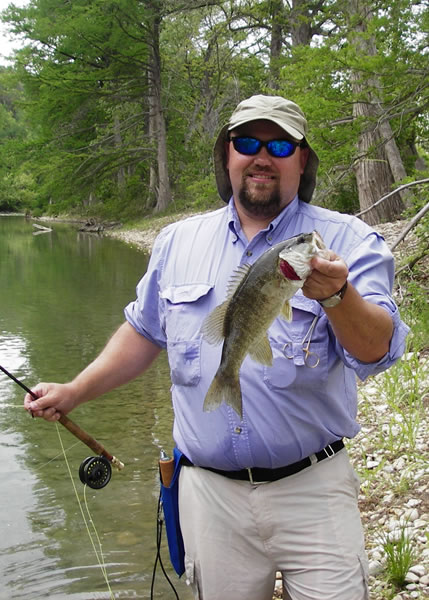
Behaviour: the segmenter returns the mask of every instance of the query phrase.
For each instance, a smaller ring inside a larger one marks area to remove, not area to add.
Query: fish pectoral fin
[[[287,321],[290,322],[292,321],[292,308],[289,302],[289,300],[286,300],[283,305],[280,314],[281,317]]]
[[[260,338],[256,340],[254,345],[249,351],[249,356],[255,361],[263,365],[268,366],[272,366],[272,361],[273,357],[271,347],[269,343],[268,337],[265,335]]]
[[[212,345],[219,345],[224,339],[224,332],[223,334],[225,316],[229,303],[227,300],[214,309],[205,319],[201,328],[201,332],[205,340]]]

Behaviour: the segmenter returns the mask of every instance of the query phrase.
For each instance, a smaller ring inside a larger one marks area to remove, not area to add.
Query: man
[[[367,565],[357,501],[358,483],[341,439],[357,435],[355,373],[362,379],[389,367],[402,353],[408,328],[402,323],[390,294],[394,272],[392,257],[381,237],[358,219],[310,205],[319,160],[307,141],[307,122],[299,106],[283,98],[257,95],[240,103],[219,135],[214,149],[215,171],[218,190],[227,207],[167,227],[157,238],[147,272],[137,287],[137,299],[125,308],[126,322],[116,332],[98,358],[69,384],[39,384],[34,390],[40,399],[25,398],[25,407],[35,415],[53,421],[76,406],[134,378],[148,368],[161,350],[166,347],[171,371],[175,442],[187,460],[181,470],[179,500],[181,525],[186,552],[186,578],[198,599],[211,600],[268,600],[272,598],[276,570],[283,572],[284,598],[291,600],[363,600],[368,598]],[[296,234],[317,230],[330,250],[327,258],[314,257],[312,274],[291,301],[294,316],[291,324],[277,318],[268,331],[274,364],[269,368],[246,358],[239,373],[243,399],[243,418],[225,404],[211,412],[203,412],[204,397],[220,362],[220,348],[206,343],[201,334],[201,325],[208,314],[225,299],[229,279],[239,264],[252,263],[273,245]]]

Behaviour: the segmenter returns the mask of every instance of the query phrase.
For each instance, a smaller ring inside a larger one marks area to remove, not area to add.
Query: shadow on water
[[[123,320],[123,307],[134,298],[135,286],[147,267],[148,256],[115,240],[79,233],[71,226],[53,224],[53,232],[35,236],[30,222],[18,217],[1,217],[0,222],[0,363],[30,387],[41,381],[67,381],[97,355],[111,334]],[[23,390],[0,372],[0,593],[0,600],[36,600],[44,598],[85,600],[111,598],[86,529],[79,505],[85,509],[84,489],[78,477],[79,464],[92,452],[61,426],[30,418],[22,408]],[[160,448],[171,449],[172,410],[169,395],[170,380],[166,358],[163,354],[144,376],[124,387],[76,409],[71,416],[83,428],[127,465],[123,472],[114,472],[108,486],[100,490],[86,489],[86,502],[98,534],[112,592],[117,599],[149,598],[155,553],[156,509],[158,494],[157,460]],[[164,562],[182,600],[191,598],[187,585],[180,581],[169,566],[164,540]],[[160,571],[156,578],[155,597],[174,598]],[[61,448],[63,442],[72,476],[71,480]],[[79,502],[73,489],[72,480],[76,486]]]

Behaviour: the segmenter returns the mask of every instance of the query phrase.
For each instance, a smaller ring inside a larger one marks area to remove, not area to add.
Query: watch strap
[[[346,292],[348,285],[348,280],[346,280],[343,286],[337,292],[330,296],[326,298],[322,299],[318,299],[319,304],[324,307],[328,308],[333,307],[340,303],[344,296]]]

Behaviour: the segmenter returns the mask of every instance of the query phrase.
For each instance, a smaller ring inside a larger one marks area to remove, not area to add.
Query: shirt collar
[[[281,236],[286,225],[298,210],[299,202],[297,194],[294,199],[284,208],[278,216],[274,218],[266,228],[260,232],[271,232],[274,236],[278,231]],[[228,204],[228,223],[229,229],[239,238],[242,230],[240,221],[232,195]]]

